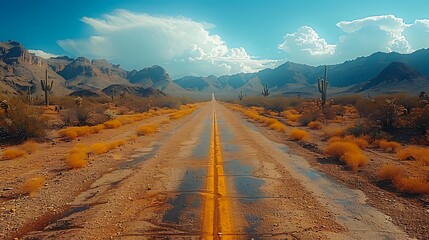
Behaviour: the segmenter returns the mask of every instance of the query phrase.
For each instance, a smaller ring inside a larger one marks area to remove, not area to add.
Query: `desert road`
[[[157,133],[137,139],[135,143],[124,146],[116,152],[96,157],[91,165],[84,169],[63,171],[61,165],[53,163],[49,166],[34,166],[32,172],[45,171],[49,183],[33,198],[0,199],[5,209],[13,205],[15,214],[20,216],[18,221],[11,216],[2,216],[0,238],[7,239],[15,237],[26,239],[408,239],[407,235],[392,223],[389,217],[367,204],[365,196],[361,191],[349,189],[310,167],[304,158],[289,153],[287,145],[277,143],[269,139],[266,134],[237,112],[233,112],[213,98],[212,102],[200,103],[196,111],[184,118],[161,127]],[[113,138],[125,135],[135,127],[132,123],[127,127],[104,132],[97,136],[88,136],[80,142],[95,141],[99,138]],[[57,143],[57,152],[41,153],[40,157],[50,155],[52,161],[73,143]],[[21,175],[26,173],[23,167]]]

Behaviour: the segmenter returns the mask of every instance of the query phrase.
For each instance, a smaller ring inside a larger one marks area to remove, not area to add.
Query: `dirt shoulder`
[[[311,130],[306,127],[299,127],[310,132],[311,138],[308,143],[304,142],[291,141],[286,134],[275,131],[263,126],[263,125],[250,120],[263,134],[273,141],[287,145],[291,154],[293,154],[304,157],[312,167],[326,174],[330,177],[347,186],[353,189],[358,189],[364,192],[367,198],[367,203],[384,213],[392,218],[392,222],[406,232],[409,236],[419,239],[429,239],[429,201],[428,196],[412,196],[399,193],[395,191],[389,183],[383,182],[378,179],[376,175],[379,168],[384,164],[395,163],[395,156],[391,153],[386,153],[372,149],[365,150],[364,154],[369,157],[370,163],[360,169],[358,173],[354,173],[345,166],[338,162],[329,159],[324,155],[323,151],[326,145],[322,132],[317,130]],[[414,165],[408,162],[403,164]],[[420,169],[418,171],[425,171]]]
[[[131,156],[141,154],[145,151],[149,152],[154,145],[163,139],[168,132],[184,123],[187,117],[169,122],[169,114],[164,114],[125,125],[115,129],[106,129],[98,133],[77,138],[71,141],[63,141],[57,138],[39,144],[39,149],[33,153],[16,159],[0,161],[0,230],[0,239],[8,239],[22,236],[29,232],[42,230],[51,222],[66,215],[71,211],[83,211],[79,207],[87,208],[82,206],[76,206],[74,202],[79,195],[89,189],[94,187],[94,183],[98,188],[94,191],[100,191],[107,186],[100,179],[107,174],[118,168],[127,168],[127,160]],[[139,126],[153,123],[162,123],[155,134],[139,137],[134,140],[128,140],[125,145],[115,148],[104,154],[99,155],[89,154],[87,167],[79,169],[70,169],[65,162],[66,153],[77,144],[83,144],[88,146],[94,143],[126,139],[135,134]],[[23,193],[21,188],[26,180],[33,177],[41,177],[45,179],[45,185],[32,197]],[[127,177],[128,172],[125,171],[118,175],[112,174],[109,178],[120,180]],[[103,202],[94,201],[96,205]],[[116,200],[120,203],[124,200]]]

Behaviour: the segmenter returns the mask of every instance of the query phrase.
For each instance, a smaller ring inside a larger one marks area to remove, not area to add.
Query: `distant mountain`
[[[161,90],[166,92],[183,91],[185,90],[183,89],[173,82],[171,78],[165,69],[157,65],[147,68],[145,68],[139,71],[135,70],[128,72],[127,77],[130,83],[137,84],[144,87],[149,87]]]
[[[123,86],[123,90],[142,95],[142,89],[149,88],[156,89],[168,94],[176,95],[205,94],[212,92],[224,95],[236,95],[239,91],[243,91],[248,95],[259,95],[266,84],[272,92],[271,96],[276,95],[294,96],[299,95],[308,97],[318,94],[316,86],[317,78],[324,75],[324,66],[315,67],[291,62],[287,62],[274,69],[265,69],[257,73],[242,73],[217,77],[212,75],[205,77],[186,76],[173,81],[165,69],[157,65],[139,70],[126,71],[118,65],[112,64],[102,59],[89,60],[83,57],[71,58],[65,56],[47,59],[40,58],[30,53],[18,42],[10,41],[8,42],[0,42],[0,94],[15,94],[26,92],[28,88],[36,95],[41,94],[40,80],[44,78],[45,69],[48,69],[49,80],[53,80],[54,84],[53,94],[60,96],[67,95],[74,91],[82,93],[99,92],[111,86]],[[422,49],[410,54],[388,53],[377,52],[367,57],[362,57],[339,64],[328,66],[328,78],[331,94],[337,94],[360,91],[382,91],[382,86],[392,92],[407,81],[406,87],[401,88],[407,91],[415,91],[412,89],[426,88],[424,79],[429,78],[429,69],[427,65],[429,61],[429,49]]]
[[[69,95],[71,93],[76,96],[98,96],[104,95],[101,90],[111,87],[122,91],[140,96],[149,96],[150,94],[161,95],[165,94],[164,92],[171,94],[187,94],[188,92],[173,82],[166,70],[159,66],[154,66],[149,68],[145,68],[139,71],[135,70],[129,72],[123,69],[118,65],[112,64],[103,59],[99,59],[89,60],[83,57],[73,58],[65,56],[44,59],[29,52],[20,43],[13,41],[0,42],[0,94],[4,95],[19,94],[25,95],[29,87],[33,95],[37,95],[42,94],[40,80],[45,78],[45,71],[48,70],[48,78],[53,81],[54,86],[52,91],[54,95],[61,96]]]
[[[119,65],[114,65],[103,59],[97,59],[90,61],[88,59],[81,57],[74,59],[66,57],[58,57],[46,60],[53,70],[54,68],[67,82],[67,86],[70,87],[82,83],[88,86],[99,88],[104,88],[112,84],[129,84],[126,78],[127,72],[119,67]]]
[[[72,92],[65,87],[65,80],[48,66],[46,61],[42,58],[28,52],[20,43],[13,41],[6,42],[0,42],[0,94],[8,95],[15,94],[26,94],[29,88],[34,97],[38,97],[42,95],[42,91],[40,83],[40,80],[45,79],[45,71],[48,70],[48,80],[54,82],[53,91],[59,95],[65,95]]]
[[[408,65],[404,63],[394,62],[390,64],[378,74],[378,76],[372,79],[368,82],[361,85],[357,91],[358,92],[366,91],[367,92],[371,92],[390,93],[418,91],[424,88],[429,88],[429,79],[424,77],[415,69]]]
[[[234,94],[242,90],[250,94],[259,94],[265,84],[269,87],[273,95],[295,95],[299,94],[306,96],[317,94],[316,84],[318,77],[323,77],[324,73],[324,66],[319,66],[315,67],[297,63],[287,62],[274,69],[265,69],[257,73],[249,74],[241,74],[238,79],[236,75],[216,77],[215,76],[203,77],[185,77],[175,80],[176,83],[184,88],[194,91],[215,92]],[[328,79],[330,87],[330,91],[342,93],[348,93],[344,90],[356,85],[361,86],[370,80],[376,78],[378,74],[390,64],[394,62],[398,62],[403,63],[415,69],[428,79],[429,75],[429,69],[427,65],[429,61],[429,49],[422,49],[410,54],[388,53],[377,52],[367,57],[362,57],[339,64],[328,66]],[[234,79],[236,84],[232,84],[227,80]]]
[[[111,96],[112,92],[114,92],[115,96],[119,97],[122,94],[128,94],[136,96],[144,97],[155,96],[163,96],[167,95],[163,92],[159,90],[152,88],[147,88],[139,86],[133,86],[114,84],[116,85],[111,85],[101,90],[105,95]]]

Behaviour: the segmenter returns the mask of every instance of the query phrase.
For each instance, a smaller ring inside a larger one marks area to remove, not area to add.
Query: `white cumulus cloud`
[[[52,57],[58,57],[58,55],[53,54],[45,52],[42,50],[28,50],[28,52],[35,54],[37,56],[41,57],[45,59],[48,59]]]
[[[301,27],[297,32],[286,34],[284,42],[280,44],[278,48],[284,51],[288,54],[289,60],[316,65],[323,64],[339,63],[348,60],[363,56],[367,56],[377,51],[388,52],[410,53],[421,48],[429,48],[429,20],[425,19],[417,20],[413,23],[407,23],[401,18],[391,15],[384,15],[382,16],[374,16],[348,21],[342,21],[336,24],[343,32],[336,42],[328,44],[326,40],[320,37],[316,31],[308,26]]]
[[[215,26],[210,24],[196,21],[183,17],[157,16],[141,13],[136,13],[125,10],[117,10],[110,14],[106,15],[99,19],[87,17],[83,17],[81,21],[91,26],[94,30],[94,34],[85,39],[69,39],[57,41],[59,45],[67,52],[75,56],[84,56],[88,58],[105,58],[120,64],[129,69],[139,69],[157,64],[166,67],[168,72],[174,77],[178,77],[190,74],[206,75],[213,74],[218,75],[242,72],[254,72],[269,67],[275,67],[279,62],[272,60],[263,60],[257,59],[248,54],[243,48],[231,48],[217,35],[208,31]]]

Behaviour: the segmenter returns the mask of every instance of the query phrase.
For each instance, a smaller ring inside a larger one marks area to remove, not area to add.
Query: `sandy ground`
[[[345,181],[346,175],[333,175],[337,182],[312,168],[319,168],[329,173],[316,159],[318,155],[293,142],[289,142],[276,132],[252,125],[240,115],[217,103],[201,103],[192,115],[162,125],[157,133],[140,137],[124,146],[102,155],[94,156],[87,168],[70,170],[64,163],[65,152],[77,143],[89,144],[96,142],[124,138],[134,133],[137,127],[143,124],[162,121],[168,116],[160,116],[77,139],[71,142],[57,141],[43,143],[37,152],[18,159],[0,162],[0,238],[53,239],[201,239],[203,203],[207,195],[206,185],[213,114],[216,110],[227,193],[219,199],[232,203],[231,215],[234,220],[234,231],[214,236],[213,238],[238,239],[406,239],[410,236],[423,237],[422,233],[413,235],[390,212],[376,204],[377,195],[367,194],[372,191],[384,194],[390,200],[389,192],[374,188],[369,190],[352,184],[359,178],[353,175],[351,180]],[[26,178],[43,175],[48,183],[32,197],[20,194],[20,187]],[[403,214],[409,214],[412,207],[404,205]],[[331,172],[344,172],[340,169],[331,169]]]

